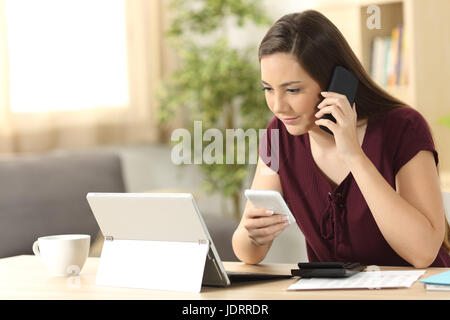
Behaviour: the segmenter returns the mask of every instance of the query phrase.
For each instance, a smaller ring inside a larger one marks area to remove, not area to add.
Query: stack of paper
[[[407,271],[369,271],[358,273],[348,278],[302,278],[288,288],[288,290],[306,290],[329,289],[375,289],[386,288],[409,287],[421,276],[425,273],[425,270],[409,270]]]
[[[450,271],[446,271],[446,272],[441,273],[425,278],[419,281],[426,284],[426,289],[429,290],[439,290],[450,291]]]

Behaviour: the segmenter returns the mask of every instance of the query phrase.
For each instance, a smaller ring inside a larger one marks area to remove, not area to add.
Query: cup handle
[[[35,255],[40,257],[40,252],[38,244],[38,241],[35,241],[33,244],[32,248],[33,252]]]

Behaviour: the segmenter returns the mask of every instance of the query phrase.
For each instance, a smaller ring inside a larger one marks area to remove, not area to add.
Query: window
[[[101,107],[123,107],[129,104],[125,6],[124,0],[5,0],[7,47],[9,66],[9,106],[13,113],[77,110]]]

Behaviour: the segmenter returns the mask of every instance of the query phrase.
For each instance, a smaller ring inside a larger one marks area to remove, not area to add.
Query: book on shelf
[[[408,49],[405,36],[404,35],[404,30],[402,25],[399,25],[393,29],[390,36],[377,36],[372,40],[370,73],[375,82],[384,87],[405,86],[407,85],[408,73],[408,67],[406,62]]]

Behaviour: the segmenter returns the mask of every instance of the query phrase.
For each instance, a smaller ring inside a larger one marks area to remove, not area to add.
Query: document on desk
[[[372,271],[360,272],[348,278],[302,278],[290,286],[287,290],[318,290],[341,289],[375,289],[388,288],[409,287],[421,276],[425,273],[425,270],[408,270],[406,271]]]

